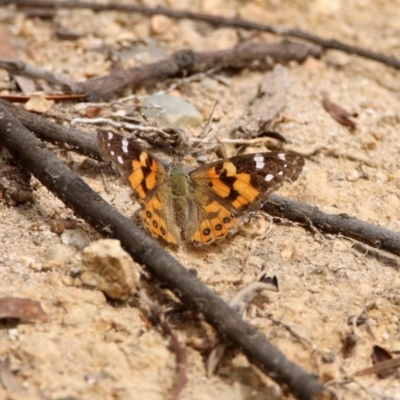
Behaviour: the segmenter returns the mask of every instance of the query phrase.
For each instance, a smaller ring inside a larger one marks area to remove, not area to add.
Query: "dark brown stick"
[[[352,238],[376,248],[384,250],[394,254],[400,256],[400,233],[394,232],[384,228],[351,217],[346,214],[333,215],[322,212],[317,207],[313,207],[296,201],[284,198],[275,194],[270,196],[269,200],[263,205],[262,209],[269,214],[298,222],[308,227],[314,227],[326,233],[341,234],[347,237]]]
[[[39,115],[33,113],[27,112],[24,108],[16,106],[4,100],[0,99],[0,107],[4,107],[8,109],[14,117],[20,121],[25,127],[34,132],[42,139],[65,147],[66,143],[70,149],[99,160],[102,159],[101,154],[96,142],[92,136],[81,131],[79,131],[55,123]]]
[[[173,290],[184,304],[190,304],[202,313],[207,321],[222,335],[226,337],[241,349],[251,362],[255,364],[276,381],[286,385],[295,396],[300,399],[320,398],[333,399],[335,395],[324,388],[314,375],[309,374],[288,359],[265,339],[263,335],[240,318],[237,313],[177,261],[158,244],[137,227],[128,219],[120,214],[91,189],[83,180],[62,163],[36,138],[17,120],[11,114],[6,107],[0,105],[0,141],[21,163],[30,172],[77,214],[103,234],[119,239],[126,250],[139,262],[145,265],[153,276]]]
[[[316,58],[320,56],[320,50],[298,43],[284,41],[280,43],[251,43],[235,48],[221,51],[199,52],[188,50],[178,51],[170,57],[160,61],[124,70],[116,70],[105,76],[91,79],[84,82],[76,82],[64,77],[58,76],[47,70],[14,60],[0,59],[0,66],[11,73],[44,79],[52,83],[59,84],[69,92],[77,94],[86,94],[93,100],[110,97],[115,91],[120,91],[128,86],[135,87],[146,83],[159,81],[169,77],[183,76],[189,73],[203,72],[211,69],[234,68],[238,69],[245,67],[269,68],[276,63],[285,64],[291,61],[303,62],[310,54]]]
[[[258,23],[245,20],[238,18],[228,18],[185,10],[176,10],[164,7],[157,7],[153,8],[134,5],[127,5],[111,3],[105,4],[96,4],[87,2],[75,1],[60,1],[52,3],[44,1],[28,0],[19,0],[14,2],[20,5],[34,7],[43,7],[48,8],[52,6],[56,8],[89,8],[96,11],[113,10],[117,10],[126,12],[139,13],[149,16],[156,15],[164,15],[169,17],[178,19],[187,18],[194,20],[203,21],[215,26],[223,26],[262,31],[283,36],[299,38],[317,44],[325,49],[334,49],[383,63],[396,69],[400,69],[400,60],[392,56],[387,55],[344,43],[333,39],[326,39],[305,31],[297,29],[290,29],[278,26]]]
[[[74,93],[86,93],[92,99],[106,98],[128,86],[135,88],[144,82],[159,81],[170,77],[183,76],[188,74],[203,72],[213,68],[239,68],[255,66],[262,67],[271,67],[276,63],[286,64],[290,61],[302,62],[310,55],[316,57],[320,55],[317,49],[298,43],[284,41],[280,43],[251,43],[235,48],[227,50],[204,52],[196,52],[189,50],[182,50],[175,53],[169,58],[157,62],[123,70],[114,71],[107,76],[91,79],[84,82],[76,82],[68,87]]]
[[[20,75],[29,77],[34,78],[38,78],[43,79],[51,83],[62,86],[68,86],[73,85],[74,81],[67,77],[62,76],[54,73],[49,70],[44,68],[31,65],[21,61],[12,59],[0,58],[0,68],[5,69],[11,74]]]

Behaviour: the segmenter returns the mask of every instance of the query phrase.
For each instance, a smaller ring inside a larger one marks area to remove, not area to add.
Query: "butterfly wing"
[[[141,216],[147,228],[154,237],[163,237],[168,243],[179,244],[180,236],[179,230],[173,223],[169,223],[172,219],[169,210],[173,210],[172,201],[172,197],[168,191],[170,190],[165,183],[168,176],[166,169],[159,160],[133,141],[121,135],[108,131],[98,130],[98,141],[105,161],[111,162],[115,169],[119,171],[129,182],[133,190],[139,199],[142,205]]]
[[[237,226],[237,217],[246,211],[258,209],[265,200],[286,181],[293,181],[297,179],[304,165],[304,159],[300,156],[290,152],[269,152],[244,155],[217,161],[200,167],[190,172],[189,176],[193,193],[193,198],[202,199],[199,205],[200,225],[199,229],[187,232],[185,236],[190,237],[190,241],[195,242],[208,243],[224,237]]]

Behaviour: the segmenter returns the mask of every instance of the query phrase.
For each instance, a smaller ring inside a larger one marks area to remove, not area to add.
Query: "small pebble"
[[[179,97],[167,95],[155,95],[148,97],[144,100],[142,106],[151,108],[143,108],[142,111],[147,118],[153,118],[161,124],[172,127],[189,125],[192,126],[199,126],[203,120],[203,116],[189,103]]]
[[[106,294],[110,298],[123,300],[133,295],[137,290],[140,277],[140,268],[138,264],[134,262],[128,253],[123,250],[118,240],[104,239],[93,243],[82,251],[82,271],[81,280],[83,284],[100,290]]]
[[[67,246],[63,244],[57,244],[48,248],[45,255],[45,260],[43,264],[43,270],[49,270],[58,269],[65,265],[69,261],[72,256],[71,249]]]
[[[84,230],[80,228],[75,228],[77,229],[65,229],[61,235],[61,240],[63,244],[74,247],[80,250],[84,249],[90,242],[90,240],[88,236]]]

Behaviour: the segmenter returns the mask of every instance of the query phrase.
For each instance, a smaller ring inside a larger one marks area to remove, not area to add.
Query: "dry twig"
[[[198,52],[187,50],[177,51],[169,57],[161,61],[123,70],[116,70],[105,76],[91,79],[84,82],[76,82],[65,78],[63,88],[67,87],[69,92],[76,94],[85,94],[90,98],[96,100],[109,97],[114,93],[130,87],[137,87],[146,82],[162,81],[169,77],[183,76],[205,72],[213,69],[234,68],[239,69],[244,67],[271,68],[275,63],[285,64],[291,61],[303,62],[308,56],[320,57],[320,53],[317,49],[298,43],[286,41],[279,43],[248,43],[233,49],[204,52]],[[59,83],[63,78],[56,77],[40,68],[40,78]],[[24,64],[17,72],[32,75],[31,71],[37,68]],[[3,63],[5,68],[9,68],[12,72],[19,63],[15,60],[8,60],[8,63]]]
[[[271,215],[295,221],[305,226],[310,226],[310,221],[315,228],[322,232],[328,233],[339,234],[349,238],[352,238],[376,248],[387,251],[400,256],[400,234],[389,230],[343,214],[334,215],[325,213],[314,207],[273,194],[262,207],[262,210]]]

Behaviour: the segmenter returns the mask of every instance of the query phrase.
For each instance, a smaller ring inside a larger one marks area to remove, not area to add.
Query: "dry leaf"
[[[386,378],[395,373],[400,366],[400,358],[392,358],[392,355],[386,350],[379,346],[375,345],[373,348],[373,352],[371,357],[373,362],[374,366],[359,371],[354,374],[356,376],[362,376],[376,373],[379,378]]]
[[[323,98],[322,104],[324,108],[336,121],[345,126],[355,129],[357,124],[349,118],[358,116],[354,113],[350,113],[338,105],[330,101],[325,92]]]
[[[0,298],[0,319],[8,318],[12,318],[24,320],[44,320],[48,317],[44,312],[39,302],[28,299],[20,298],[8,297]]]

